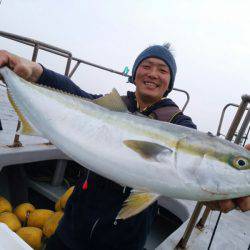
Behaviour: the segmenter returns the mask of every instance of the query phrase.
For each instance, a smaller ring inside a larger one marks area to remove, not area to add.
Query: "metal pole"
[[[37,57],[38,55],[39,45],[37,44],[35,44],[32,57],[32,61],[35,62],[36,62]]]
[[[242,139],[245,132],[249,124],[250,120],[250,109],[249,109],[243,122],[236,138],[234,142],[234,143],[239,144],[240,144],[241,140]]]
[[[230,141],[232,140],[236,130],[245,111],[247,107],[247,105],[249,101],[250,97],[246,95],[243,95],[242,97],[242,101],[239,107],[232,123],[230,127],[226,136],[226,139]]]
[[[227,104],[224,108],[223,108],[220,119],[219,124],[216,135],[219,136],[222,134],[220,133],[222,124],[224,118],[225,112],[229,106],[233,106],[238,107],[240,106],[232,103]]]
[[[86,65],[87,65],[97,68],[113,73],[118,74],[122,76],[128,77],[131,75],[125,74],[122,72],[115,70],[114,70],[110,68],[105,67],[97,64],[86,61],[75,57],[72,57],[72,60],[77,61]]]
[[[246,141],[247,141],[250,130],[250,126],[249,125],[248,131],[247,131],[245,136],[244,137],[244,141],[242,145],[245,146]]]
[[[179,249],[185,249],[188,241],[193,230],[195,226],[195,224],[197,220],[203,206],[204,205],[200,202],[197,202],[196,206],[192,215],[190,219],[186,229],[183,235],[183,236],[175,248],[176,250]]]
[[[70,52],[70,56],[69,54],[68,58],[65,71],[65,75],[68,76],[70,71],[70,67],[72,59],[72,56]]]
[[[56,168],[54,173],[51,185],[54,186],[58,186],[62,184],[64,177],[65,170],[67,165],[67,161],[65,160],[57,160]]]
[[[12,40],[34,47],[36,43],[37,44],[39,45],[40,49],[47,48],[49,48],[55,51],[61,52],[67,55],[68,55],[72,54],[68,51],[52,45],[39,41],[22,36],[21,36],[14,34],[2,31],[0,31],[0,36],[4,37]]]
[[[173,88],[173,90],[181,92],[185,94],[187,99],[184,105],[181,110],[182,110],[183,113],[184,111],[185,110],[187,105],[188,105],[190,98],[190,96],[188,92],[184,90],[176,88]]]
[[[17,134],[15,134],[14,140],[12,145],[9,147],[22,147],[22,144],[19,139],[21,137]],[[16,131],[18,131],[21,125],[21,122],[18,120]]]
[[[209,207],[206,207],[206,208],[201,218],[197,224],[196,227],[201,230],[202,228],[203,230],[206,221],[211,210]]]
[[[79,67],[80,63],[78,60],[75,66],[74,66],[72,70],[69,74],[69,76],[68,74],[69,78],[71,78],[77,69]]]

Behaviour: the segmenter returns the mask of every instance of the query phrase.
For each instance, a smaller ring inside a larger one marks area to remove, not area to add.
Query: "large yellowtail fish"
[[[23,126],[21,133],[34,134],[38,131],[67,155],[82,165],[95,172],[120,184],[134,188],[117,218],[126,218],[141,211],[161,195],[176,198],[204,201],[234,198],[250,195],[250,152],[241,147],[220,138],[188,128],[135,115],[128,113],[125,105],[116,91],[99,99],[91,101],[49,88],[30,83],[22,79],[5,67],[0,69],[0,73],[7,83],[8,93],[11,102],[22,121]]]

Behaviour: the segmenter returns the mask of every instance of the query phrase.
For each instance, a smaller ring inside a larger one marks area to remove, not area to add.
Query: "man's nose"
[[[148,74],[149,77],[153,78],[157,78],[158,73],[157,75],[157,69],[153,67],[152,67]]]

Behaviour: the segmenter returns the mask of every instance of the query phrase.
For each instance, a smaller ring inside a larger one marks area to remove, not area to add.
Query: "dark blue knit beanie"
[[[151,57],[156,58],[158,58],[164,61],[168,66],[170,70],[171,77],[168,89],[164,94],[164,96],[168,96],[167,95],[173,88],[177,68],[175,60],[172,54],[167,47],[160,45],[155,45],[147,48],[139,54],[134,63],[132,70],[132,75],[133,76],[129,77],[129,82],[134,83],[136,72],[139,65],[142,61],[146,59]]]

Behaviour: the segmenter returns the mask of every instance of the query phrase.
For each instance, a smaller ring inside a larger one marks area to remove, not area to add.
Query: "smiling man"
[[[175,78],[176,70],[176,64],[174,59],[168,47],[156,45],[149,47],[140,54],[135,61],[132,72],[132,76],[129,80],[136,85],[136,98],[141,111],[147,107],[161,100],[163,96],[165,96],[172,90]]]
[[[48,241],[46,249],[49,250],[59,249],[64,250],[94,250],[98,249],[107,250],[142,250],[143,248],[153,220],[157,211],[157,204],[155,203],[137,215],[125,220],[120,220],[115,223],[114,222],[118,213],[121,209],[124,202],[130,194],[130,188],[121,186],[92,172],[88,172],[87,174],[81,177],[66,205],[64,215],[55,233]],[[173,88],[176,72],[176,65],[175,60],[168,46],[155,45],[147,48],[137,57],[133,66],[132,75],[129,80],[131,83],[135,84],[136,88],[135,92],[128,91],[126,96],[122,97],[129,111],[133,113],[139,112],[151,118],[192,128],[196,128],[190,117],[184,115],[175,103],[167,97]],[[0,67],[6,65],[12,69],[19,75],[27,80],[42,84],[80,96],[91,99],[95,99],[103,95],[98,95],[90,94],[82,90],[67,77],[47,69],[39,64],[35,63],[11,54],[5,51],[0,51]],[[229,200],[218,204],[214,209],[219,209],[226,212],[235,207],[236,203],[242,210],[246,211],[250,209],[250,196],[233,201]]]
[[[149,105],[156,102],[162,98],[162,93],[165,93],[168,88],[171,77],[169,68],[163,60],[155,58],[150,58],[143,60],[140,64],[137,69],[135,80],[136,86],[136,97],[139,102],[140,108],[144,108]]]

